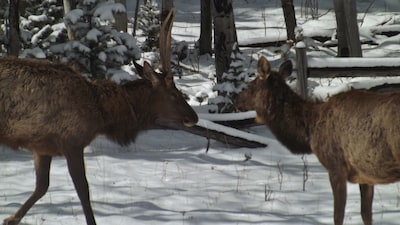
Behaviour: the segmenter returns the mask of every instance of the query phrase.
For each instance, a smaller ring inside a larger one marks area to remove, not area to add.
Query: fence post
[[[306,47],[304,42],[301,41],[297,43],[295,47],[296,51],[296,57],[297,77],[297,85],[296,87],[298,92],[303,99],[307,99],[308,95],[307,88],[307,76],[308,66],[306,52]]]

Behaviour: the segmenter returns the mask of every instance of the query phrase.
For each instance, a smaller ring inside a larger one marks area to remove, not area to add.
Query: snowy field
[[[277,142],[265,126],[257,126],[247,130],[268,143],[268,147],[252,149],[232,147],[228,144],[211,141],[210,148],[206,153],[207,139],[181,131],[153,130],[142,133],[134,144],[122,148],[101,137],[97,138],[85,151],[86,167],[95,217],[99,225],[114,224],[179,225],[194,224],[203,225],[216,224],[220,225],[259,224],[333,224],[333,204],[332,194],[326,171],[313,155],[293,155]],[[28,213],[22,221],[23,225],[50,225],[54,224],[69,225],[86,224],[83,213],[63,158],[54,158],[52,165],[49,191]],[[0,171],[0,220],[14,213],[28,197],[33,189],[35,182],[32,157],[30,153],[10,150],[4,146],[0,150],[0,160],[2,167]],[[234,2],[239,42],[246,43],[264,39],[285,40],[284,23],[279,1],[248,0]],[[400,5],[397,0],[380,1],[365,13],[370,2],[359,0],[359,19],[364,18],[361,32],[362,38],[373,38],[380,46],[363,46],[366,57],[400,56],[400,35],[388,38],[381,36],[371,36],[371,29],[384,22],[400,25]],[[211,97],[215,95],[211,90],[214,82],[208,78],[214,73],[213,58],[202,57],[191,63],[200,69],[199,73],[186,74],[180,79],[176,79],[176,85],[191,98],[190,102],[198,112],[203,112],[201,104],[196,99],[196,95],[204,93]],[[376,186],[373,208],[375,224],[390,225],[399,224],[400,208],[400,183]],[[173,30],[173,39],[192,42],[199,37],[199,1],[175,1],[177,15]],[[351,86],[363,87],[388,81],[384,79],[348,78],[344,79],[310,79],[310,93],[321,98],[347,89]],[[301,7],[296,8],[298,20],[306,33],[321,32],[325,35],[332,35],[334,27],[334,15],[329,4],[320,2],[319,20],[311,20],[301,16]],[[359,212],[360,204],[358,185],[349,184],[345,220],[346,225],[362,224]],[[254,68],[259,53],[263,53],[273,62],[277,57],[273,48],[263,49],[243,49],[247,57],[254,60],[249,66]],[[310,54],[319,55],[336,49],[324,49]],[[391,82],[399,82],[392,78]]]

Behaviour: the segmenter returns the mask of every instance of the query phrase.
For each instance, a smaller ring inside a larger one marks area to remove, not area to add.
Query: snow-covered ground
[[[257,126],[247,130],[268,143],[268,147],[254,149],[236,148],[213,140],[207,153],[207,139],[181,131],[153,130],[142,133],[134,144],[127,147],[120,147],[100,137],[87,147],[85,156],[87,173],[95,216],[98,224],[169,224],[173,225],[194,224],[204,225],[213,224],[332,224],[333,204],[331,190],[327,174],[314,155],[293,155],[277,142],[265,126]],[[25,216],[21,224],[39,225],[54,224],[70,225],[85,224],[84,216],[63,158],[55,158],[52,164],[50,190]],[[4,219],[13,213],[27,199],[34,187],[35,178],[31,153],[1,147],[0,152],[0,218]],[[248,0],[234,2],[239,41],[244,43],[265,38],[285,37],[284,24],[279,1]],[[192,64],[197,64],[201,72],[186,74],[175,82],[191,98],[190,103],[200,112],[204,113],[195,96],[202,92],[211,97],[215,95],[211,90],[213,83],[208,77],[214,73],[213,58],[202,57]],[[374,202],[374,224],[397,225],[400,212],[400,183],[376,186]],[[177,14],[172,37],[176,40],[195,41],[199,34],[199,1],[175,1]],[[379,1],[380,8],[372,7],[369,13],[364,14],[369,2],[360,0],[360,19],[365,16],[363,27],[366,35],[370,29],[385,20],[400,22],[400,5],[397,0]],[[367,78],[349,78],[345,79],[310,79],[310,93],[323,98],[336,92],[346,90],[352,85],[367,86],[378,81]],[[301,7],[297,8],[299,20],[305,31],[320,31],[321,27],[330,32],[334,25],[331,7],[320,2],[320,13],[324,15],[318,20],[307,20],[300,16]],[[360,207],[358,185],[349,184],[345,224],[361,224]],[[400,56],[400,36],[395,36],[384,46],[364,46],[366,56]],[[249,60],[261,52],[272,60],[277,58],[273,48],[263,49],[243,49]],[[382,42],[387,39],[382,36],[375,36]],[[264,17],[267,24],[267,30],[264,24]],[[255,60],[249,66],[255,66]],[[321,53],[313,52],[315,56]]]
[[[231,148],[214,141],[206,154],[206,139],[180,131],[168,131],[154,130],[141,134],[136,143],[126,148],[121,148],[101,138],[97,139],[87,150],[86,165],[94,210],[98,224],[227,224],[332,224],[332,197],[327,175],[314,156],[310,155],[304,157],[292,155],[277,142],[264,127],[257,127],[251,130],[264,137],[270,147],[257,149]],[[52,165],[51,186],[47,195],[35,205],[24,219],[22,224],[85,224],[84,216],[63,158],[55,158]],[[16,210],[27,197],[34,186],[34,176],[32,160],[30,153],[10,151],[1,149],[1,206],[0,217],[5,218]],[[399,183],[377,187],[374,205],[375,224],[397,224],[400,200]],[[349,192],[345,224],[360,224],[358,185],[349,185]],[[304,164],[308,169],[308,179],[304,179]],[[245,155],[252,157],[247,162]]]

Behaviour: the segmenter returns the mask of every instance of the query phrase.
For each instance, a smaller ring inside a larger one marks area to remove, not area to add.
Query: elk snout
[[[195,125],[195,123],[196,125],[198,121],[198,117],[196,113],[194,112],[192,113],[194,114],[189,117],[185,117],[183,121],[184,126],[189,127],[191,127]]]

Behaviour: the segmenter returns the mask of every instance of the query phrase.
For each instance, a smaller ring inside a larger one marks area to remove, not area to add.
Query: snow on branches
[[[218,94],[215,98],[209,99],[208,103],[211,105],[218,105],[218,113],[225,113],[234,112],[235,110],[233,105],[233,101],[238,94],[246,87],[246,85],[250,78],[255,76],[255,72],[252,70],[246,68],[245,63],[246,62],[245,58],[237,46],[237,42],[233,46],[231,56],[230,55],[231,61],[229,70],[222,75],[222,81],[216,84],[213,88],[213,90],[218,92]]]
[[[155,0],[149,0],[144,4],[140,6],[138,18],[138,29],[142,30],[143,34],[146,38],[145,42],[143,43],[142,50],[145,51],[152,51],[153,49],[158,47],[158,41],[160,30],[160,25],[161,23],[159,19],[160,15],[160,11],[157,4]]]
[[[129,34],[118,31],[112,27],[115,21],[114,13],[124,12],[125,8],[122,4],[116,3],[112,0],[84,0],[78,3],[77,9],[71,11],[66,15],[64,20],[66,25],[71,27],[74,35],[74,40],[53,46],[51,50],[54,54],[59,55],[62,60],[72,62],[79,65],[90,75],[94,78],[110,78],[115,74],[121,75],[124,74],[121,66],[128,64],[131,60],[140,58],[140,50],[137,46],[136,40]],[[126,78],[130,77],[126,72],[125,77]],[[114,78],[114,79],[119,80],[124,78]]]

